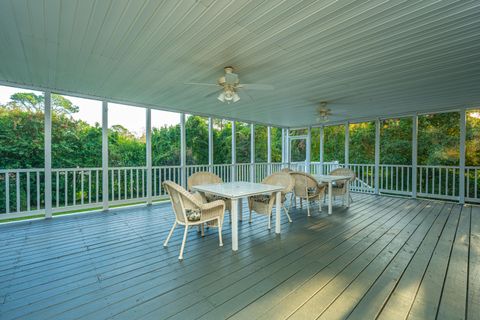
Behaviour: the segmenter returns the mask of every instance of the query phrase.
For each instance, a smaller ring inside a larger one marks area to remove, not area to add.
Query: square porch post
[[[236,125],[235,121],[232,121],[232,127],[231,125],[232,130],[231,137],[232,135],[231,144],[231,181],[234,182],[236,181]]]
[[[417,196],[417,165],[418,143],[418,115],[414,115],[412,121],[412,198],[416,198]]]
[[[181,146],[180,162],[181,168],[181,179],[180,183],[185,189],[186,187],[186,140],[185,119],[185,114],[181,112],[180,119],[180,124]]]
[[[250,157],[250,182],[255,182],[255,129],[254,124],[251,124],[250,127],[251,140]]]
[[[146,111],[146,153],[147,179],[146,184],[147,182],[147,204],[150,205],[152,204],[152,154],[151,131],[151,108],[147,108]]]
[[[374,193],[378,195],[379,193],[379,176],[380,156],[380,120],[377,118],[375,121],[375,158],[374,179]]]
[[[466,111],[464,107],[460,111],[460,148],[459,171],[460,169],[459,176],[459,203],[464,205],[465,201],[466,192],[469,193],[465,189],[465,169],[466,137]]]
[[[45,190],[45,218],[52,218],[52,177],[51,172],[52,166],[51,143],[52,125],[51,102],[51,92],[47,91],[43,94],[45,95],[44,106],[44,120],[45,124],[44,131],[44,168]]]
[[[305,164],[306,168],[305,172],[310,173],[311,171],[311,131],[311,127],[308,127],[307,131],[306,148],[306,159]]]
[[[208,157],[209,171],[213,173],[213,121],[212,117],[209,117],[208,120]]]
[[[345,160],[344,167],[347,168],[349,167],[349,123],[348,120],[345,124],[345,152],[344,156]]]
[[[320,151],[319,149],[320,155],[320,174],[324,174],[324,128],[323,124],[320,128]]]
[[[109,207],[109,182],[108,161],[109,163],[108,156],[108,101],[102,101],[102,208],[105,212]]]
[[[267,173],[269,176],[272,172],[272,164],[271,166],[272,161],[271,144],[271,128],[269,125],[267,128]]]

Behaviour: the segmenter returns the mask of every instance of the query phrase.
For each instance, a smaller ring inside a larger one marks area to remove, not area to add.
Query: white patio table
[[[281,191],[284,187],[259,183],[240,182],[233,182],[229,183],[212,184],[204,185],[199,185],[192,187],[192,189],[203,193],[213,194],[222,197],[231,199],[232,203],[231,204],[232,248],[233,252],[238,250],[238,223],[239,209],[242,199],[251,196],[262,194],[275,193],[276,195],[275,224],[275,232],[280,235],[281,231],[281,226],[280,222],[281,212]]]
[[[347,201],[347,207],[351,206],[350,205],[350,196],[349,191],[350,193],[349,186],[349,181],[351,177],[349,176],[326,175],[322,175],[316,174],[312,176],[320,183],[328,183],[328,214],[332,214],[332,186],[333,182],[345,180],[347,181],[346,195]]]

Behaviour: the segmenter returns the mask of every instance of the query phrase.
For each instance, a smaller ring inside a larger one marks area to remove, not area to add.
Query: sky
[[[141,136],[145,131],[145,117],[146,113],[145,108],[135,107],[111,103],[109,106],[109,127],[116,124],[120,124],[136,135]],[[74,119],[80,119],[92,125],[97,122],[101,125],[102,109],[102,105],[101,101],[80,98],[69,96],[63,96],[79,107],[79,112],[72,115]],[[160,127],[166,125],[178,124],[180,120],[180,114],[157,110],[152,110],[152,127]],[[40,95],[40,92],[32,90],[4,86],[0,86],[0,104],[4,104],[10,101],[10,96],[15,93],[20,92],[32,92]]]

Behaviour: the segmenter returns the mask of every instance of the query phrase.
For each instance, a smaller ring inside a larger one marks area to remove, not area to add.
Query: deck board
[[[183,263],[177,260],[182,235],[181,228],[175,232],[167,249],[162,244],[173,221],[170,205],[165,203],[147,207],[136,207],[44,220],[0,225],[0,244],[2,248],[0,259],[0,319],[215,319],[219,318],[248,319],[323,318],[328,319],[413,318],[474,318],[479,314],[480,262],[480,208],[433,201],[355,194],[351,208],[334,207],[334,214],[330,216],[314,207],[312,217],[306,217],[306,209],[291,208],[292,224],[282,215],[282,236],[267,230],[265,216],[254,215],[252,225],[245,221],[239,224],[239,251],[232,254],[229,218],[224,222],[224,247],[218,247],[218,236],[215,228],[208,229],[204,238],[193,229],[189,233]],[[247,206],[243,205],[244,217],[248,217]]]

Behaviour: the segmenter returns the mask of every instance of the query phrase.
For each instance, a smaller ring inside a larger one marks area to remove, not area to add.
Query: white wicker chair
[[[188,229],[191,226],[202,225],[205,223],[218,227],[219,241],[219,245],[223,247],[222,236],[222,226],[224,217],[225,205],[224,201],[219,200],[208,203],[203,203],[201,197],[198,195],[193,195],[177,184],[171,181],[165,181],[163,184],[168,193],[171,200],[173,210],[175,214],[175,221],[164,243],[164,247],[167,247],[169,241],[177,224],[184,225],[185,229],[179,256],[179,260],[183,260],[183,253],[187,237]]]
[[[250,210],[249,220],[250,224],[252,220],[252,210],[259,214],[268,215],[268,229],[272,228],[271,227],[271,218],[273,207],[275,204],[276,199],[275,194],[271,194],[267,195],[263,195],[248,197],[249,212]],[[278,172],[272,174],[264,179],[261,183],[272,185],[281,186],[285,188],[281,192],[281,198],[282,206],[287,217],[290,223],[292,221],[289,215],[288,211],[284,205],[287,193],[292,192],[294,184],[294,180],[288,173],[282,172]]]
[[[337,181],[332,187],[332,196],[334,197],[338,196],[342,196],[342,205],[346,204],[345,203],[345,197],[347,193],[347,188],[349,187],[349,183],[354,182],[356,178],[356,176],[354,172],[350,169],[346,168],[338,168],[333,170],[328,174],[330,175],[345,176],[349,176],[350,178],[351,179]],[[353,200],[350,194],[350,200],[353,201]],[[328,189],[327,192],[328,194]]]
[[[223,183],[223,180],[218,176],[209,172],[201,171],[195,173],[188,177],[187,183],[187,187],[190,192],[193,186],[199,185],[212,184],[216,184]],[[205,200],[208,202],[219,200],[223,200],[225,203],[225,209],[231,212],[231,200],[229,199],[209,194],[205,194]]]
[[[292,198],[296,203],[296,197],[300,198],[300,204],[302,209],[303,207],[302,200],[306,200],[307,206],[307,210],[308,216],[311,216],[310,211],[309,202],[312,200],[319,200],[319,211],[322,212],[322,199],[325,193],[326,186],[323,184],[319,184],[315,178],[309,174],[304,172],[291,172],[290,174],[294,179],[294,192]],[[293,201],[292,201],[290,205],[291,206]]]

